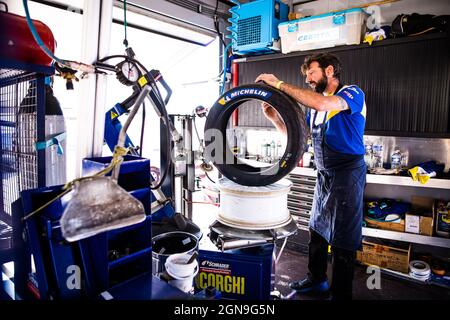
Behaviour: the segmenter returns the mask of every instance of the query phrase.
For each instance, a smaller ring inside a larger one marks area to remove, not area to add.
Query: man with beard
[[[365,124],[366,109],[363,91],[355,85],[344,85],[340,83],[341,65],[337,57],[331,54],[322,53],[306,57],[301,69],[306,81],[314,91],[297,87],[282,81],[272,74],[262,74],[257,77],[256,82],[261,81],[282,91],[312,110],[307,114],[307,122],[310,126],[314,150],[314,157],[317,170],[317,179],[310,222],[310,230],[308,274],[304,279],[290,283],[290,287],[298,292],[331,293],[331,299],[352,299],[352,285],[356,250],[360,248],[362,237],[363,194],[365,185],[366,173],[363,136]],[[282,132],[286,130],[283,121],[276,110],[271,105],[263,104],[264,115]],[[327,260],[329,243],[332,250],[332,283],[330,289],[327,278]]]

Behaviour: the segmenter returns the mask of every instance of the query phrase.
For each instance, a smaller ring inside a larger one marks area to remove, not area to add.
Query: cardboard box
[[[406,214],[405,217],[405,232],[419,234],[420,230],[420,216],[415,215],[411,214]]]
[[[405,232],[413,233],[430,236],[433,236],[434,218],[434,209],[433,211],[434,203],[434,199],[429,197],[412,196],[412,212],[405,215]]]
[[[386,230],[401,232],[405,232],[405,221],[406,220],[402,219],[398,223],[392,222],[385,222],[373,220],[366,217],[365,217],[364,221],[365,221],[368,227],[373,228],[379,229]]]
[[[391,245],[385,245],[377,243],[375,239],[371,241],[363,240],[362,245],[362,251],[357,251],[357,260],[366,265],[375,265],[380,267],[408,274],[409,270],[409,264],[411,248],[411,244],[406,244],[397,246]]]
[[[406,214],[405,217],[405,232],[419,234],[429,236],[433,236],[433,227],[434,221],[432,216],[421,216],[410,214]]]

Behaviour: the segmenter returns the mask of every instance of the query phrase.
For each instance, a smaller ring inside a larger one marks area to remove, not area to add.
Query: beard
[[[328,82],[326,77],[324,73],[323,72],[322,77],[318,82],[310,82],[310,85],[314,90],[317,94],[318,93],[322,94],[325,90],[327,86]]]

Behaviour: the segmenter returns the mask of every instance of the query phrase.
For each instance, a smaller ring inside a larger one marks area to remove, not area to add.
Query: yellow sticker
[[[281,169],[282,168],[286,167],[286,161],[283,161],[281,165]]]
[[[222,105],[225,105],[226,102],[224,98],[221,99],[217,102]]]
[[[145,76],[141,76],[143,77],[139,78],[138,82],[141,87],[145,86],[148,82]]]
[[[113,111],[111,111],[111,120],[116,118],[117,116],[118,118],[118,114]]]

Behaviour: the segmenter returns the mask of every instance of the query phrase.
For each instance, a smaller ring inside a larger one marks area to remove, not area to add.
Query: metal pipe
[[[220,248],[222,251],[234,249],[239,249],[249,247],[266,244],[269,241],[265,240],[248,240],[244,239],[234,240],[224,240],[220,237]]]
[[[151,90],[151,86],[145,85],[141,90],[141,91],[138,96],[128,117],[119,134],[119,136],[117,146],[120,147],[124,147],[126,138],[126,132],[128,128],[136,114],[141,105],[148,94]],[[112,178],[113,180],[117,181],[120,169],[120,165],[118,165],[113,169]]]

